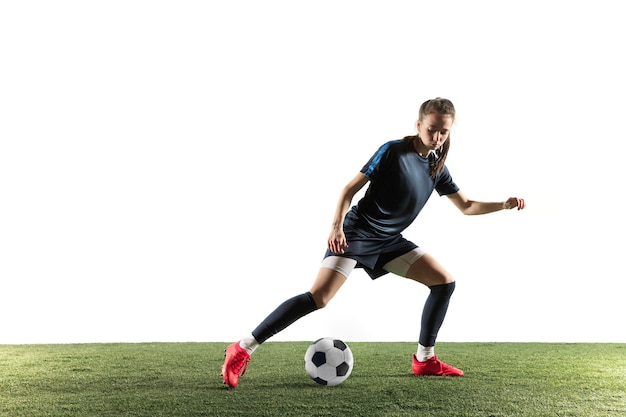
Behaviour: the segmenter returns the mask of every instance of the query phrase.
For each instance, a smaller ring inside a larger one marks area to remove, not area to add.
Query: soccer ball
[[[339,384],[346,380],[352,371],[353,365],[353,355],[349,347],[342,341],[338,339],[327,337],[319,339],[311,344],[304,355],[306,373],[317,383],[326,386],[334,386]]]

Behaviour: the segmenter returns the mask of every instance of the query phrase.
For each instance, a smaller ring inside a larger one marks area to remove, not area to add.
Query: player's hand
[[[521,210],[525,208],[525,203],[524,199],[515,197],[509,197],[503,205],[503,208],[509,210],[507,209],[512,209],[517,207],[518,210]]]
[[[337,230],[333,229],[330,234],[328,241],[328,248],[331,252],[339,254],[344,254],[344,248],[347,248],[348,246],[344,232],[341,229]]]

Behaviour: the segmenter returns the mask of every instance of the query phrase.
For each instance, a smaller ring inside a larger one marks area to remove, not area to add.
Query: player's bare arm
[[[486,214],[502,210],[506,210],[516,208],[520,210],[525,208],[525,203],[524,199],[516,197],[509,197],[506,201],[498,202],[485,202],[472,200],[468,198],[460,191],[447,196],[457,208],[465,215],[475,215]]]
[[[331,232],[328,241],[328,249],[335,253],[344,253],[344,249],[347,245],[346,239],[343,230],[343,223],[344,217],[350,206],[354,196],[369,180],[364,174],[359,172],[342,190],[337,205],[331,228]]]

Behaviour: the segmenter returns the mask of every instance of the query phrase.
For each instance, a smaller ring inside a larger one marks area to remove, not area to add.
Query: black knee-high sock
[[[290,299],[284,302],[273,311],[270,315],[266,317],[252,333],[256,340],[261,343],[284,329],[302,317],[317,309],[317,306],[310,292],[306,292]]]
[[[419,343],[424,347],[434,346],[438,332],[444,320],[448,307],[450,298],[455,288],[455,282],[432,286],[430,287],[430,293],[425,303],[422,315],[421,324],[421,330],[419,339]]]

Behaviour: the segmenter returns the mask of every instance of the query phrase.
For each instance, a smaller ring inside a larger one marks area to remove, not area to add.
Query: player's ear
[[[418,119],[416,122],[416,130],[419,134],[419,132],[421,125],[421,121]]]

